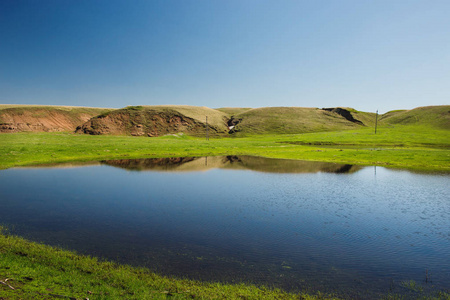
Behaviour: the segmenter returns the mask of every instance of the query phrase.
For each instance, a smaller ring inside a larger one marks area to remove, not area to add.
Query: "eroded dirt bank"
[[[15,107],[0,109],[0,133],[6,133],[29,132],[59,132],[68,131],[73,132],[76,128],[96,115],[109,111],[109,109],[83,108],[76,108],[36,106],[37,107]]]

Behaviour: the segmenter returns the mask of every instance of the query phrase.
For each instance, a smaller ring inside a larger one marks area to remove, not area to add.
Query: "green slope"
[[[349,121],[342,116],[334,112],[327,111],[317,108],[285,107],[267,107],[261,108],[251,109],[235,115],[236,118],[243,119],[236,127],[237,135],[268,134],[288,134],[344,130],[361,128],[362,125]]]
[[[391,125],[414,125],[429,126],[434,128],[443,129],[450,129],[450,105],[444,105],[440,106],[432,106],[420,107],[410,110],[392,111],[380,116],[380,124]]]

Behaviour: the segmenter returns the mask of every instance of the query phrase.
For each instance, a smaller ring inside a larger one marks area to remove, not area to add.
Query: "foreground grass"
[[[333,162],[363,165],[374,165],[429,170],[450,171],[450,130],[431,129],[425,126],[391,126],[379,128],[377,135],[369,128],[345,131],[284,135],[261,135],[238,138],[215,138],[208,141],[204,139],[179,135],[154,138],[123,136],[94,136],[65,133],[34,133],[0,134],[0,169],[38,164],[77,161],[91,161],[122,158],[172,157],[228,155],[251,155],[278,158]]]
[[[216,283],[206,283],[189,280],[175,279],[157,275],[145,269],[141,269],[124,266],[109,262],[100,262],[95,258],[77,255],[74,253],[27,241],[21,238],[0,233],[0,299],[49,299],[58,298],[81,299],[183,299],[337,299],[330,296],[319,295],[315,296],[304,294],[293,294],[267,288],[248,285],[231,285]]]

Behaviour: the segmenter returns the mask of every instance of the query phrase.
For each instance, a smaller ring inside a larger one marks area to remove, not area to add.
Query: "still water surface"
[[[417,293],[405,283],[414,281],[424,292],[450,289],[450,219],[449,174],[422,174],[381,168],[244,157],[210,157],[200,158],[117,160],[76,167],[68,165],[39,168],[19,168],[0,171],[0,223],[12,228],[13,232],[29,239],[124,263],[147,267],[161,274],[213,281],[248,282],[273,286],[293,291],[305,290],[331,292],[350,298],[373,298],[390,293],[406,294]]]

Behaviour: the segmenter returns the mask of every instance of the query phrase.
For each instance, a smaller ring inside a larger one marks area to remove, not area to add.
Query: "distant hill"
[[[237,136],[257,134],[273,134],[298,133],[352,129],[365,126],[364,122],[373,124],[376,115],[343,108],[320,109],[316,108],[282,107],[252,108],[227,108],[213,109],[205,107],[168,105],[166,106],[134,106],[112,111],[103,115],[92,118],[77,129],[77,133],[98,134],[132,135],[139,136],[157,136],[182,132],[191,135],[204,135],[206,126],[206,115],[208,119],[208,124],[211,135],[223,135],[232,134]]]
[[[72,132],[80,125],[93,117],[103,113],[111,111],[113,109],[81,107],[57,106],[23,105],[0,105],[0,133],[11,133],[28,131],[39,132],[44,132],[67,131]]]
[[[241,112],[237,109],[232,112],[236,113],[233,116],[237,123],[233,129],[237,135],[260,134],[290,134],[322,131],[345,130],[358,128],[364,126],[368,123],[371,125],[375,120],[375,114],[356,112],[358,111],[342,108],[334,108],[326,109],[293,107],[263,107],[265,108],[246,109]],[[220,110],[227,111],[226,109],[218,109]]]
[[[407,110],[393,111],[386,113],[379,118],[381,124],[392,125],[398,124],[401,125],[425,125],[430,126],[441,129],[450,129],[450,105],[444,105],[442,106],[431,106],[419,107],[411,110]]]
[[[65,131],[97,135],[103,134],[145,136],[149,137],[181,133],[194,136],[203,136],[205,132],[207,119],[210,136],[240,136],[260,134],[292,134],[327,131],[337,131],[355,129],[368,126],[373,128],[376,118],[375,113],[362,112],[351,108],[340,107],[328,108],[276,107],[252,108],[223,108],[213,109],[205,107],[174,105],[150,106],[131,106],[119,109],[54,106],[0,105],[0,132],[43,131]],[[378,126],[388,126],[403,125],[407,126],[420,125],[438,129],[450,129],[450,105],[420,107],[410,110],[392,111],[378,116]]]

